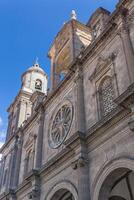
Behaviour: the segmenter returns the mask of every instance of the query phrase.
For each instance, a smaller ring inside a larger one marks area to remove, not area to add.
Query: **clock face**
[[[49,140],[49,144],[51,148],[57,148],[62,144],[66,137],[70,129],[72,123],[73,115],[72,105],[69,103],[70,104],[65,104],[62,106],[61,107],[58,111],[54,117],[50,127]]]

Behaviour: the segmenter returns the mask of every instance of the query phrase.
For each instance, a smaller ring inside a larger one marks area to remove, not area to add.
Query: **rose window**
[[[52,148],[56,148],[63,142],[67,135],[70,129],[72,121],[72,106],[68,105],[63,105],[59,110],[55,116],[52,123],[51,127],[50,136],[49,134],[50,145]]]

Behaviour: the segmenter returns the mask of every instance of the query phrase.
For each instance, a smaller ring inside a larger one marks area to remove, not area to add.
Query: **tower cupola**
[[[34,65],[32,67],[28,68],[28,69],[22,76],[22,90],[26,91],[27,92],[34,93],[35,91],[39,91],[43,93],[47,94],[47,82],[48,82],[46,73],[44,71],[40,66],[38,62],[36,61]]]

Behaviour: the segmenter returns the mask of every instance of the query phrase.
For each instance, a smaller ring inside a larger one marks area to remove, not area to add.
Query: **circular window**
[[[72,121],[73,115],[72,105],[68,104],[64,104],[58,111],[56,114],[53,119],[50,127],[49,142],[51,148],[56,148],[60,146],[65,139],[70,129]]]

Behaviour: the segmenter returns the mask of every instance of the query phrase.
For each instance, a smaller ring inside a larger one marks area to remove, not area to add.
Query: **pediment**
[[[89,76],[89,80],[91,80],[91,81],[99,75],[100,75],[103,70],[108,66],[111,61],[111,59],[107,58],[102,58],[104,57],[100,56],[97,61],[97,63],[94,71],[90,77]]]

